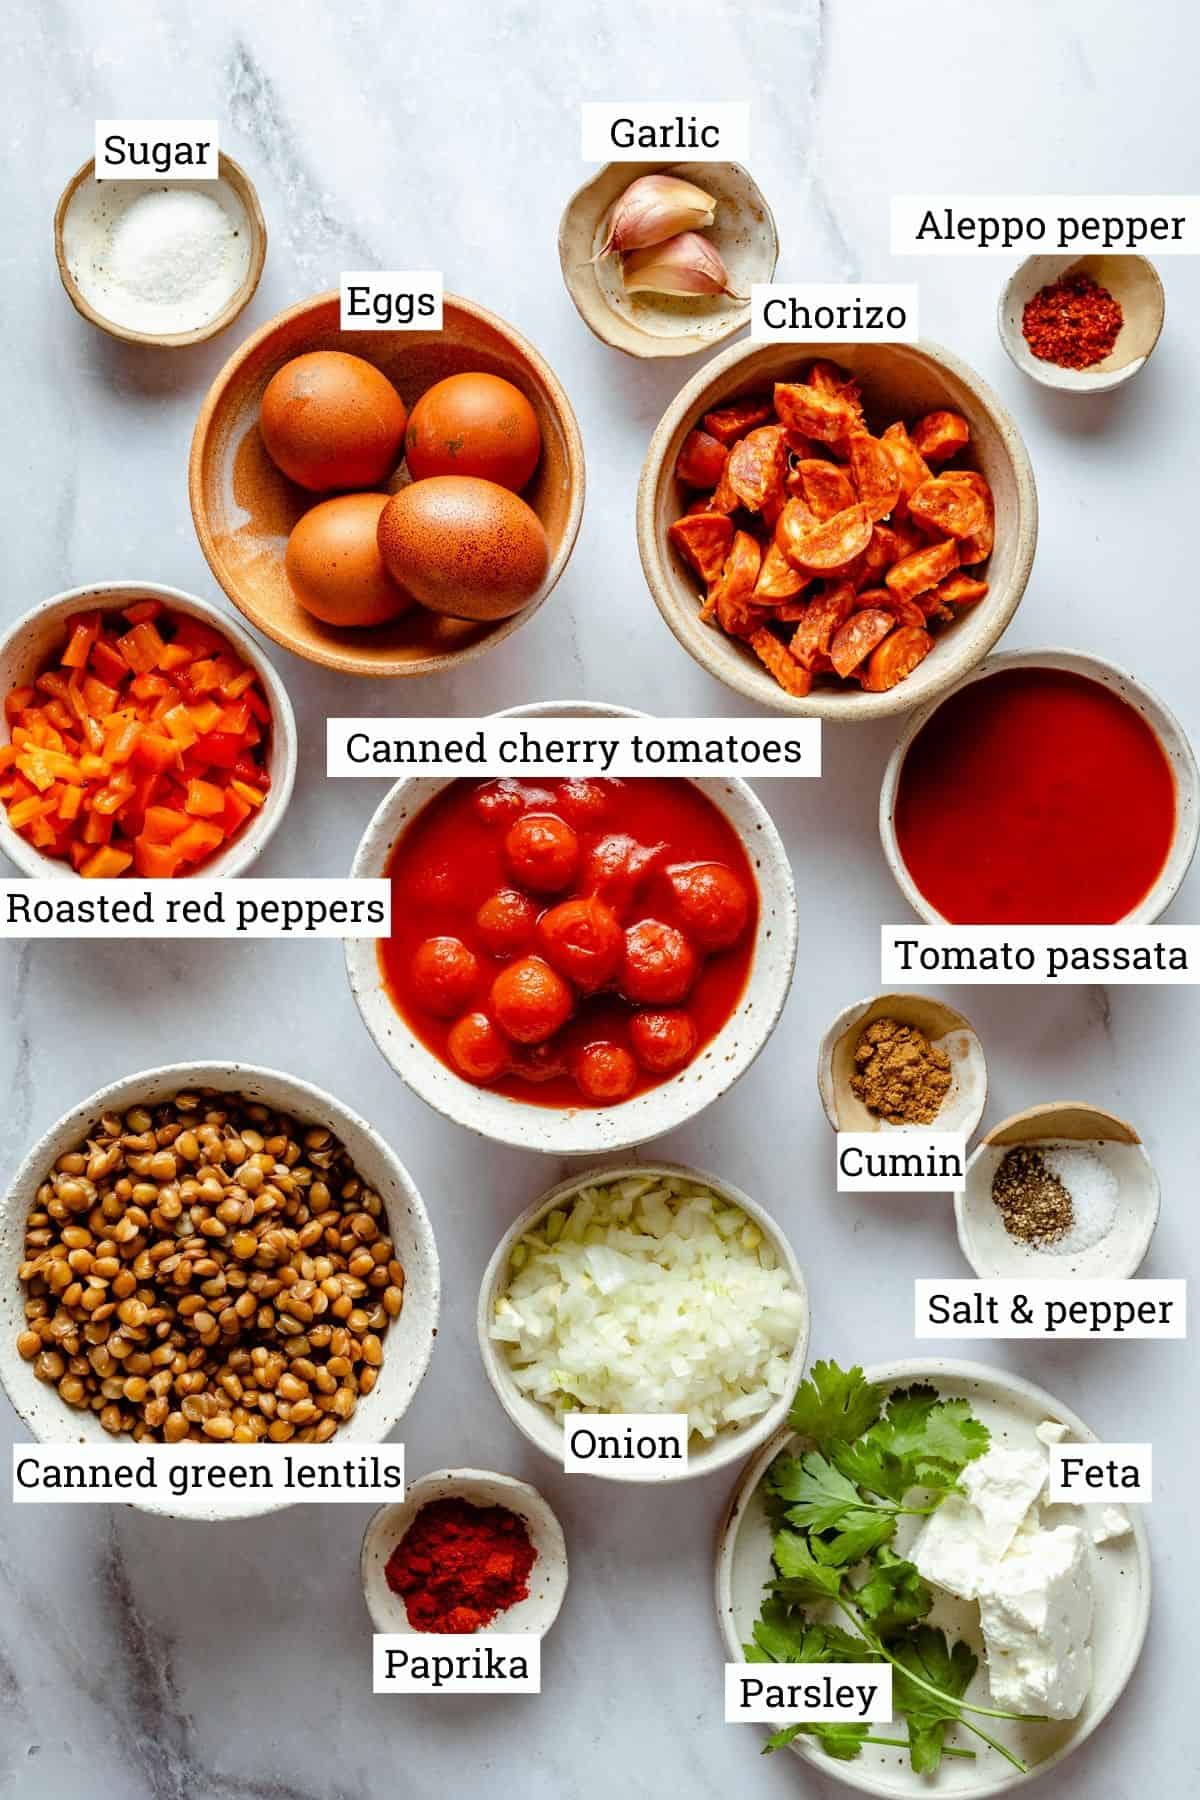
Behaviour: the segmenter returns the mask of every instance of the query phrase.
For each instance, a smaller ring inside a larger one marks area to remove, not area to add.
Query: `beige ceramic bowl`
[[[1026,375],[1045,386],[1069,393],[1104,393],[1122,384],[1141,371],[1156,345],[1164,323],[1165,298],[1161,280],[1153,264],[1139,255],[1098,254],[1075,257],[1060,255],[1037,256],[1024,260],[1007,283],[998,306],[998,328],[1002,343],[1014,364]],[[1067,369],[1034,356],[1022,332],[1024,306],[1043,287],[1076,270],[1088,274],[1120,304],[1125,319],[1110,355],[1085,370]]]
[[[733,1015],[690,1065],[660,1084],[616,1106],[558,1108],[521,1102],[464,1080],[431,1053],[396,1010],[382,982],[378,944],[372,939],[344,940],[349,984],[365,1024],[388,1063],[423,1100],[452,1121],[496,1141],[559,1155],[583,1155],[625,1149],[671,1131],[719,1098],[746,1072],[766,1043],[787,1000],[797,948],[797,916],[794,884],[787,852],[773,823],[749,785],[735,778],[701,780],[694,784],[721,810],[741,839],[752,864],[759,890],[759,930],[746,988]],[[383,878],[394,847],[414,817],[448,783],[435,777],[400,780],[381,801],[363,836],[350,874],[356,878]],[[501,717],[633,716],[625,709],[587,702],[547,702],[511,709]]]
[[[213,573],[234,604],[262,631],[298,656],[339,672],[365,676],[403,676],[442,672],[483,653],[517,630],[547,598],[571,556],[582,514],[585,482],[582,442],[569,399],[547,362],[511,326],[473,302],[446,294],[442,331],[341,331],[338,294],[326,292],[280,313],[245,341],[217,375],[201,408],[191,446],[188,490],[197,536]],[[416,607],[390,624],[359,630],[327,626],[300,606],[288,583],[283,559],[293,524],[320,499],[285,478],[266,452],[257,424],[263,391],[280,366],[300,354],[323,350],[342,351],[374,363],[395,384],[409,412],[424,390],[447,376],[466,371],[492,372],[512,382],[527,396],[537,416],[542,438],[542,459],[523,495],[540,518],[549,539],[550,563],[541,587],[519,613],[495,623],[453,619]]]
[[[1080,1102],[1055,1102],[1035,1106],[1009,1117],[987,1133],[967,1164],[965,1188],[954,1195],[959,1248],[982,1279],[1125,1279],[1135,1275],[1146,1255],[1158,1218],[1160,1202],[1159,1180],[1135,1129],[1108,1111]],[[1073,1143],[1091,1150],[1108,1168],[1117,1181],[1116,1212],[1110,1228],[1094,1244],[1070,1253],[1029,1245],[1010,1235],[991,1193],[993,1177],[1007,1149],[1019,1144]]]
[[[526,1596],[481,1628],[480,1633],[526,1633],[543,1637],[556,1620],[566,1593],[568,1568],[565,1539],[557,1517],[542,1495],[532,1486],[506,1474],[472,1469],[451,1469],[432,1472],[407,1486],[404,1502],[379,1509],[368,1522],[362,1542],[360,1568],[365,1602],[377,1633],[413,1635],[404,1599],[389,1587],[386,1576],[387,1561],[424,1506],[441,1499],[459,1499],[479,1508],[501,1506],[521,1519],[536,1553]]]
[[[694,376],[670,405],[653,434],[640,479],[637,500],[637,532],[642,565],[654,600],[676,638],[702,667],[733,690],[771,710],[844,722],[893,715],[924,703],[948,690],[986,654],[1012,619],[1028,581],[1037,537],[1037,501],[1031,465],[1017,428],[997,397],[964,362],[937,345],[758,344],[745,341],[721,353]],[[862,386],[867,419],[881,428],[898,417],[910,422],[932,409],[960,411],[969,421],[973,440],[966,459],[989,480],[996,504],[996,536],[994,553],[981,571],[989,583],[988,595],[937,636],[933,650],[907,679],[883,694],[866,693],[853,684],[815,689],[803,699],[787,695],[749,649],[699,620],[701,597],[696,577],[671,547],[666,533],[688,504],[673,469],[684,438],[705,413],[741,395],[769,390],[775,381],[794,379],[817,358],[827,358],[850,370]]]
[[[563,1460],[563,1425],[549,1409],[522,1393],[514,1381],[502,1346],[489,1335],[495,1306],[506,1281],[513,1251],[519,1240],[554,1209],[568,1204],[583,1187],[641,1176],[676,1176],[708,1186],[748,1215],[770,1241],[804,1303],[804,1323],[793,1348],[785,1390],[764,1413],[740,1427],[723,1429],[708,1443],[690,1446],[687,1468],[666,1474],[621,1465],[597,1470],[597,1476],[629,1483],[661,1485],[709,1474],[750,1454],[785,1424],[793,1395],[803,1374],[808,1345],[810,1320],[806,1282],[792,1247],[773,1217],[732,1183],[703,1171],[669,1163],[650,1162],[593,1168],[562,1181],[540,1197],[511,1226],[497,1246],[482,1278],[477,1309],[477,1338],[486,1374],[506,1414],[528,1440],[560,1466]]]
[[[389,1231],[406,1274],[405,1306],[386,1334],[378,1382],[331,1442],[349,1449],[382,1442],[402,1418],[428,1366],[436,1334],[440,1300],[439,1265],[433,1231],[419,1193],[400,1159],[371,1125],[334,1096],[294,1076],[248,1064],[211,1062],[172,1064],[131,1074],[107,1085],[67,1111],[28,1153],[0,1201],[0,1379],[13,1406],[36,1442],[113,1443],[95,1414],[69,1408],[18,1354],[14,1343],[25,1318],[19,1277],[26,1219],[41,1182],[58,1157],[79,1145],[106,1111],[156,1104],[180,1092],[206,1088],[247,1097],[286,1111],[300,1121],[326,1126],[342,1141],[362,1178],[378,1192],[384,1204]],[[245,1490],[192,1494],[177,1500],[167,1491],[137,1498],[138,1507],[182,1518],[214,1521],[278,1511],[295,1501]]]
[[[1155,694],[1118,666],[1089,653],[1065,648],[1006,652],[993,655],[955,686],[965,686],[1007,668],[1045,668],[1068,671],[1096,681],[1135,707],[1153,731],[1172,770],[1176,792],[1176,820],[1174,840],[1161,874],[1138,906],[1123,919],[1122,924],[1151,924],[1163,913],[1182,884],[1195,853],[1200,825],[1200,772],[1191,746],[1178,720]],[[880,796],[879,827],[885,857],[898,886],[914,911],[933,926],[948,923],[923,896],[904,863],[897,838],[894,817],[904,761],[910,746],[946,696],[941,695],[906,722],[885,770]]]
[[[263,806],[227,848],[201,865],[195,874],[205,880],[243,875],[265,848],[283,819],[292,795],[297,765],[297,730],[292,705],[280,677],[249,632],[233,617],[199,598],[160,584],[131,581],[110,581],[69,590],[39,604],[12,625],[0,640],[0,694],[31,682],[57,650],[65,645],[67,620],[74,614],[94,610],[115,611],[140,599],[159,599],[168,610],[194,617],[226,636],[243,660],[256,669],[272,713],[272,730],[268,767],[272,783]],[[0,848],[26,875],[48,879],[78,879],[70,863],[47,857],[9,825],[5,807],[0,803]]]
[[[203,325],[177,333],[149,333],[116,323],[94,308],[82,295],[71,268],[70,238],[73,218],[79,210],[98,205],[103,187],[123,184],[97,182],[94,176],[94,159],[89,159],[71,178],[58,201],[54,221],[55,252],[60,279],[70,301],[80,315],[111,336],[131,343],[164,348],[186,347],[208,340],[228,327],[245,308],[258,286],[265,260],[268,234],[256,191],[243,169],[231,157],[219,152],[219,180],[234,195],[244,213],[251,240],[250,261],[243,281],[222,310]],[[182,181],[177,185],[191,187],[198,184]]]
[[[681,357],[711,349],[749,323],[751,284],[771,281],[779,254],[775,222],[765,198],[747,171],[737,163],[608,163],[573,195],[562,215],[558,241],[560,265],[567,289],[584,323],[602,342],[639,358]],[[710,193],[717,202],[714,223],[703,232],[724,260],[732,290],[744,300],[727,296],[691,297],[625,291],[619,255],[611,255],[598,262],[593,260],[605,240],[613,207],[629,185],[642,176],[657,173],[674,175]]]
[[[919,993],[886,993],[848,1007],[837,1016],[823,1038],[818,1053],[817,1085],[826,1117],[835,1131],[872,1132],[898,1130],[871,1112],[851,1088],[855,1050],[862,1032],[876,1019],[889,1018],[921,1030],[930,1041],[940,1043],[950,1057],[954,1082],[932,1124],[917,1129],[964,1132],[969,1140],[978,1125],[986,1105],[987,1074],[982,1045],[973,1027],[962,1013],[940,1001]]]

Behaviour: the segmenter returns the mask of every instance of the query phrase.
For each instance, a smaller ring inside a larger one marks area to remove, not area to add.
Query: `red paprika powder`
[[[1024,306],[1022,321],[1023,334],[1035,358],[1080,371],[1102,360],[1111,353],[1124,322],[1121,307],[1110,293],[1085,272],[1076,270],[1041,288]]]
[[[472,1633],[484,1627],[497,1615],[528,1595],[528,1576],[537,1556],[523,1520],[502,1506],[479,1507],[458,1498],[446,1498],[424,1505],[387,1561],[385,1572],[389,1587],[404,1598],[408,1620],[415,1630],[430,1633]]]

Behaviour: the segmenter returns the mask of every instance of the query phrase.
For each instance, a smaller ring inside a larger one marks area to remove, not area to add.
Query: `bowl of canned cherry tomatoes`
[[[350,988],[378,1048],[403,1080],[443,1116],[497,1141],[564,1155],[631,1147],[672,1129],[720,1097],[750,1066],[771,1034],[787,998],[797,949],[796,898],[788,856],[770,817],[746,784],[731,778],[695,780],[655,775],[620,781],[612,778],[404,779],[390,790],[365,832],[351,873],[392,881],[392,934],[386,939],[345,941]],[[629,716],[626,709],[580,702],[548,702],[512,710],[517,717]]]

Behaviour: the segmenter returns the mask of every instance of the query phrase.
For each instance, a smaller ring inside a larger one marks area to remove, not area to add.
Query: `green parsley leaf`
[[[763,1748],[764,1755],[791,1744],[797,1736],[804,1734],[813,1736],[828,1754],[838,1760],[851,1761],[858,1757],[865,1742],[888,1741],[871,1739],[870,1729],[865,1723],[797,1723],[773,1734],[768,1738]]]
[[[900,1505],[909,1488],[926,1487],[945,1492],[953,1488],[964,1466],[987,1449],[990,1437],[986,1427],[972,1417],[966,1400],[939,1401],[935,1390],[925,1385],[893,1393],[885,1416],[852,1444],[834,1446],[832,1455],[840,1472],[851,1482]]]
[[[945,1727],[963,1717],[958,1703],[977,1669],[977,1659],[961,1639],[950,1649],[943,1631],[922,1624],[891,1647],[894,1660],[893,1695],[895,1709],[905,1716],[908,1728],[911,1766],[916,1773],[931,1773],[937,1769],[943,1756]],[[935,1695],[907,1678],[907,1670],[943,1691]]]
[[[871,1572],[866,1582],[853,1591],[853,1600],[879,1637],[885,1639],[924,1618],[931,1610],[933,1599],[931,1591],[914,1564],[881,1547],[873,1559]]]
[[[837,1527],[849,1513],[858,1513],[868,1509],[856,1486],[836,1469],[823,1455],[811,1451],[797,1459],[791,1458],[784,1467],[772,1465],[773,1487],[778,1496],[787,1502],[787,1518],[790,1523],[805,1531],[823,1531]]]
[[[747,1661],[789,1663],[878,1660],[869,1651],[861,1639],[834,1625],[809,1623],[803,1615],[777,1599],[769,1598],[764,1602],[761,1615],[754,1628],[754,1644],[744,1646]]]
[[[866,1382],[861,1365],[845,1372],[834,1362],[819,1361],[813,1365],[810,1375],[797,1390],[790,1413],[790,1424],[796,1433],[810,1440],[818,1450],[825,1451],[834,1440],[853,1441],[878,1420],[883,1408],[885,1389]]]
[[[891,1542],[895,1532],[896,1514],[879,1508],[870,1508],[848,1516],[843,1526],[836,1531],[809,1539],[816,1561],[847,1571],[878,1548]]]
[[[814,1559],[806,1539],[798,1533],[785,1529],[775,1534],[773,1557],[780,1580],[772,1584],[775,1593],[790,1602],[801,1604],[838,1597],[842,1580],[842,1569],[823,1565]]]

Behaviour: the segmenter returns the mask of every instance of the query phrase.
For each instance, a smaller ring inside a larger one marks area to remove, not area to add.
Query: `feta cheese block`
[[[1004,1556],[1043,1489],[1049,1467],[1044,1452],[994,1447],[966,1467],[959,1481],[965,1493],[949,1495],[922,1530],[913,1547],[912,1558],[924,1579],[965,1600],[976,1599],[990,1570]]]
[[[1110,1505],[1102,1508],[1097,1519],[1092,1524],[1091,1534],[1093,1543],[1102,1545],[1119,1540],[1131,1532],[1132,1526],[1128,1513],[1119,1505]]]
[[[991,1693],[996,1705],[1018,1712],[1043,1714],[1056,1719],[1075,1719],[1084,1704],[1091,1683],[1092,1661],[1090,1642],[1093,1601],[1088,1545],[1083,1531],[1073,1525],[1021,1533],[1009,1552],[991,1569],[980,1591],[980,1613]]]

